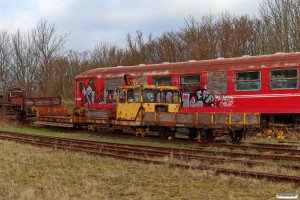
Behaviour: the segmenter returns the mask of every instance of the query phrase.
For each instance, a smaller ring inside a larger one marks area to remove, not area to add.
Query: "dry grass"
[[[224,175],[217,175],[211,171],[202,171],[173,169],[166,166],[146,165],[141,163],[122,161],[110,158],[105,158],[88,155],[81,153],[75,153],[44,148],[39,148],[26,145],[17,144],[12,142],[0,141],[0,161],[1,165],[0,172],[0,199],[114,199],[188,199],[258,199],[275,199],[276,192],[296,192],[297,189],[294,184],[278,183],[267,182],[263,180],[249,179]]]
[[[243,164],[241,158],[241,162],[235,163],[226,162],[222,163],[217,163],[211,164],[209,161],[205,160],[204,161],[194,160],[189,161],[171,158],[170,157],[167,157],[163,158],[163,161],[173,163],[184,163],[191,166],[211,166],[219,168],[232,169],[239,170],[256,172],[260,172],[276,174],[292,176],[299,176],[300,178],[300,170],[297,170],[289,168],[283,167],[278,167],[274,162],[274,165],[260,165],[248,166]],[[156,158],[155,160],[161,160],[160,158]]]

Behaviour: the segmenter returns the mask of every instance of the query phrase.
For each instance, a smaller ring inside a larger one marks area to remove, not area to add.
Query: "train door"
[[[117,119],[120,120],[136,120],[140,111],[141,107],[140,96],[140,88],[135,88],[137,89],[122,89],[118,91],[118,96],[117,115]]]
[[[76,80],[75,89],[75,94],[76,106],[77,108],[84,107],[85,105],[84,98],[84,94],[82,92],[85,85],[85,81],[83,80]]]

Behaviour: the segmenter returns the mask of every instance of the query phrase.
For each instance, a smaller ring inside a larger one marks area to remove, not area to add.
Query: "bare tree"
[[[218,39],[216,23],[216,19],[215,15],[211,14],[205,14],[200,20],[196,20],[194,17],[190,17],[187,19],[185,19],[185,25],[178,34],[181,41],[182,50],[181,51],[185,58],[181,61],[188,60],[195,60],[212,59],[217,57],[217,52]]]
[[[109,61],[109,54],[110,44],[106,42],[102,42],[97,45],[96,45],[91,53],[91,62],[94,68],[108,67],[106,65]]]
[[[91,69],[91,65],[89,60],[90,58],[90,52],[88,51],[81,52],[75,51],[68,51],[68,52],[65,59],[67,62],[66,64],[62,63],[61,66],[58,66],[60,70],[64,70],[62,74],[61,72],[57,79],[57,84],[54,85],[60,85],[61,89],[60,90],[60,96],[62,96],[66,99],[70,99],[73,100],[74,94],[74,81],[76,76],[81,73],[88,70],[89,69]]]
[[[141,46],[145,45],[144,44],[142,36],[142,33],[139,31],[137,31],[137,35],[136,38],[133,37],[129,34],[128,33],[126,37],[127,47],[126,52],[127,60],[126,64],[132,65],[136,65],[139,64],[144,63],[142,57]]]
[[[263,33],[262,40],[265,40],[264,45],[265,45],[263,54],[264,53],[286,52],[299,51],[300,49],[300,0],[265,0],[260,6],[260,15],[263,22],[263,29],[261,35]]]
[[[114,67],[119,65],[123,65],[124,61],[124,54],[125,50],[114,45],[110,45],[110,44],[106,42],[102,42],[95,46],[94,50],[91,53],[91,63],[93,67],[94,68],[99,67],[97,68],[106,67]]]
[[[0,32],[0,78],[4,86],[9,86],[10,80],[9,71],[11,63],[11,47],[10,38],[9,34],[5,31],[1,31],[3,32]]]
[[[50,24],[45,20],[39,22],[36,28],[32,30],[32,36],[33,42],[38,52],[41,59],[40,68],[39,85],[43,95],[47,96],[51,95],[50,93],[49,86],[51,82],[51,78],[53,77],[53,67],[55,60],[59,59],[63,54],[64,45],[67,37],[70,33],[66,33],[60,35],[56,33],[56,27],[54,24]]]
[[[19,87],[24,88],[28,95],[33,95],[37,91],[38,87],[37,81],[38,75],[37,70],[38,72],[38,67],[40,60],[39,55],[34,45],[30,34],[24,35],[21,34],[20,29],[14,34],[12,36],[12,53],[11,72],[11,76],[14,86],[15,87]]]

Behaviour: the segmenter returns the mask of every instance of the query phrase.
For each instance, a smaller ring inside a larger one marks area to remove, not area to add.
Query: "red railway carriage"
[[[116,102],[117,95],[116,90],[118,86],[124,85],[124,74],[129,74],[137,78],[141,84],[148,85],[167,85],[180,86],[182,89],[182,111],[186,112],[241,113],[261,113],[266,121],[279,121],[300,120],[300,106],[299,70],[300,66],[300,52],[294,53],[278,53],[273,55],[257,56],[246,56],[239,58],[232,58],[174,63],[168,63],[148,65],[129,66],[125,67],[121,66],[112,68],[100,68],[87,71],[80,74],[76,77],[75,84],[75,93],[76,107],[113,108]]]

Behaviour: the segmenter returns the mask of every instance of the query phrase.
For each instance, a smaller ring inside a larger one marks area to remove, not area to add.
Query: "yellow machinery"
[[[134,86],[126,86],[118,87],[118,96],[117,103],[116,116],[117,124],[128,125],[143,125],[144,121],[145,113],[166,112],[170,113],[174,113],[179,112],[181,103],[180,99],[180,88],[173,86],[159,86],[147,85],[143,86],[138,85]]]
[[[145,136],[146,134],[145,117],[151,115],[156,118],[157,114],[155,113],[168,113],[174,115],[180,111],[181,100],[180,95],[180,88],[173,86],[159,86],[147,85],[143,86],[139,85],[129,86],[118,87],[118,95],[116,113],[116,120],[113,124],[120,125],[135,126],[136,135],[140,135]],[[173,138],[169,133],[169,139]],[[173,122],[171,126],[174,126]]]

